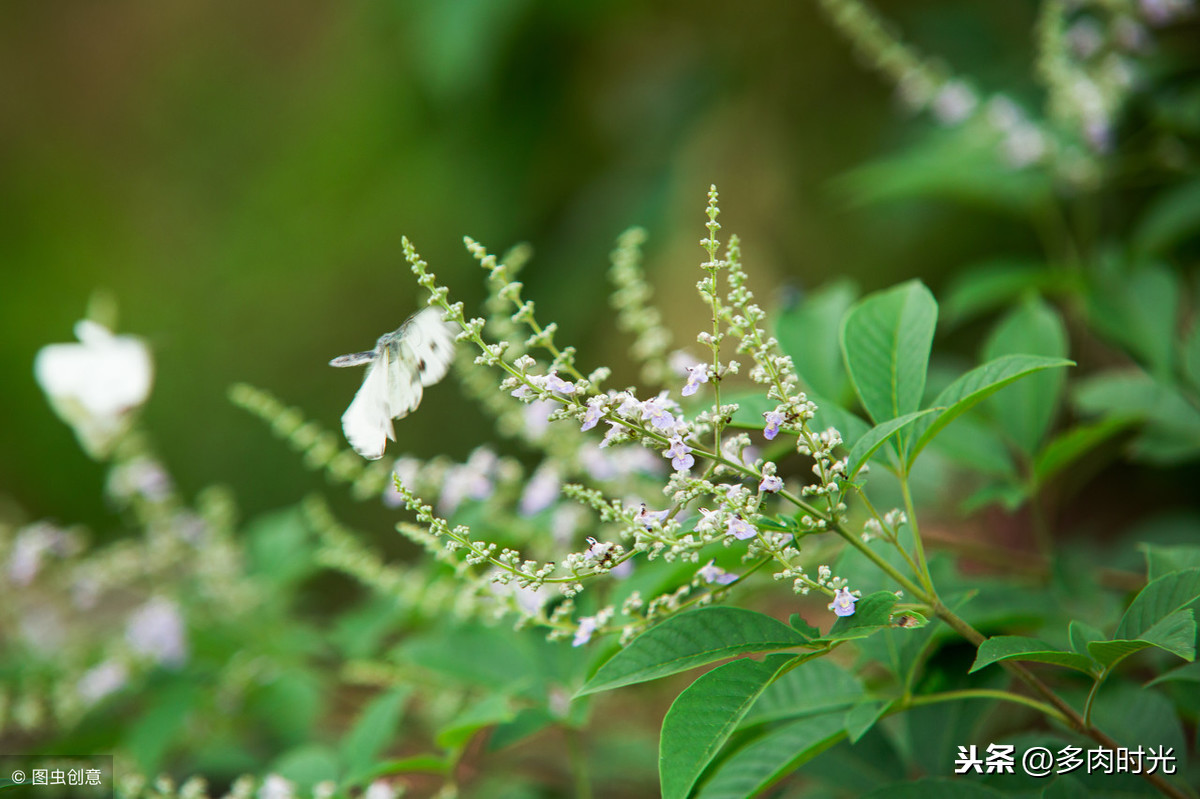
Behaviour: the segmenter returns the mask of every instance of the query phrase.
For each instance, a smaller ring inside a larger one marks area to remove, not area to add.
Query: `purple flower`
[[[732,516],[726,520],[726,529],[727,535],[731,535],[740,540],[744,540],[752,538],[757,535],[757,531],[755,527],[739,516]]]
[[[670,439],[670,446],[663,454],[663,456],[671,459],[674,469],[678,471],[685,471],[691,468],[694,464],[695,460],[691,454],[692,448],[685,444],[680,436],[675,436]]]
[[[716,583],[720,585],[728,585],[734,582],[738,579],[738,575],[727,572],[714,565],[714,561],[710,560],[707,564],[699,569],[697,573],[707,584]]]
[[[598,619],[594,617],[584,617],[579,620],[579,625],[572,643],[572,647],[578,647],[587,643],[595,632],[598,626]]]
[[[137,653],[169,667],[179,667],[186,661],[188,652],[185,623],[177,604],[172,600],[159,597],[149,601],[131,614],[126,625],[126,639],[131,648]]]
[[[783,486],[782,480],[777,475],[765,475],[758,486],[759,492],[772,493],[780,491]]]
[[[676,420],[672,413],[667,409],[666,400],[662,396],[645,401],[642,405],[642,417],[650,422],[652,426],[660,430],[668,430],[676,427]]]
[[[784,414],[776,410],[776,411],[765,412],[763,415],[766,423],[763,433],[766,440],[772,440],[777,436],[780,426],[786,419]]]
[[[652,529],[655,524],[661,525],[666,519],[669,514],[669,510],[665,509],[660,511],[649,511],[644,503],[642,503],[639,511],[634,518],[648,530]]]
[[[529,386],[522,384],[510,392],[512,397],[522,400],[527,400],[533,397],[533,393]]]
[[[719,511],[712,511],[706,508],[699,508],[702,518],[696,526],[696,532],[707,532],[714,531],[720,523],[720,515]]]
[[[700,384],[707,382],[709,378],[707,365],[699,363],[687,367],[687,380],[685,385],[681,392],[682,396],[690,396],[696,393]]]
[[[557,376],[556,370],[552,370],[544,377],[544,387],[553,392],[562,395],[569,395],[574,394],[576,388],[573,383],[563,380]]]
[[[605,407],[606,397],[594,397],[588,401],[587,409],[581,427],[581,431],[587,431],[595,427],[605,411]]]
[[[629,417],[641,416],[643,413],[643,407],[641,402],[631,393],[627,391],[616,395],[620,402],[618,406],[618,412],[623,415]]]
[[[520,512],[526,516],[532,516],[551,506],[558,497],[561,489],[561,482],[557,471],[554,467],[544,463],[536,471],[528,483],[520,501]]]
[[[834,599],[828,606],[829,609],[834,611],[837,616],[842,617],[853,615],[856,609],[855,604],[858,600],[848,589],[843,587],[837,590]]]

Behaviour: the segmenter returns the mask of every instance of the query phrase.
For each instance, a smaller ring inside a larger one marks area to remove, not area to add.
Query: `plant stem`
[[[900,485],[905,505],[907,520],[913,535],[914,545],[919,567],[918,578],[926,589],[932,599],[936,599],[936,594],[934,590],[925,555],[908,478],[908,473],[906,469],[899,474]]]
[[[586,756],[582,747],[578,730],[570,726],[566,726],[565,733],[571,770],[574,777],[574,796],[580,799],[592,799],[592,790],[588,772]]]
[[[1022,664],[1011,661],[1003,661],[999,664],[1047,700],[1065,719],[1070,728],[1090,738],[1108,749],[1117,750],[1121,745],[1102,731],[1094,727],[1072,707]],[[934,614],[976,647],[986,639],[982,634],[938,600],[934,606]],[[1189,799],[1189,795],[1156,774],[1142,773],[1142,777],[1152,784],[1162,793],[1175,799]]]
[[[965,689],[910,697],[905,704],[906,708],[942,702],[964,699],[996,699],[1025,705],[1057,720],[1064,725],[1071,726],[1067,717],[1054,707],[1050,705],[1028,697],[1008,691],[985,689]]]

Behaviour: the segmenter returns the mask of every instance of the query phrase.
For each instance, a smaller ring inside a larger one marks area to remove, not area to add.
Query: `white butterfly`
[[[330,361],[332,367],[347,367],[368,364],[362,385],[342,417],[343,430],[347,440],[359,455],[374,460],[382,457],[387,439],[395,440],[392,420],[402,418],[418,407],[423,395],[423,387],[436,383],[446,374],[453,357],[455,327],[443,320],[441,310],[430,307],[411,315],[396,331],[380,336],[373,350],[340,356]]]

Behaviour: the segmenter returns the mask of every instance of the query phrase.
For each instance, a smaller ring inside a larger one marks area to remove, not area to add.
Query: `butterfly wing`
[[[369,361],[362,385],[342,418],[345,436],[356,452],[363,457],[372,460],[382,458],[387,439],[395,440],[392,420],[402,418],[417,408],[423,396],[423,389],[444,377],[453,358],[454,327],[443,321],[439,310],[427,307],[409,319],[396,331],[380,338],[374,351],[341,356],[330,363],[334,366],[350,366]]]
[[[387,359],[386,353],[381,352],[378,357],[369,363],[362,385],[342,417],[343,430],[347,440],[360,456],[373,460],[381,458],[384,451],[386,439],[394,437],[390,413]]]
[[[455,336],[455,327],[443,320],[441,311],[430,306],[414,315],[401,330],[400,344],[405,350],[404,357],[413,359],[421,386],[429,386],[441,380],[446,374],[453,359]]]
[[[416,362],[407,348],[404,337],[397,337],[381,348],[385,359],[383,366],[386,370],[389,419],[400,419],[407,415],[419,405],[423,395],[423,387],[418,375]]]

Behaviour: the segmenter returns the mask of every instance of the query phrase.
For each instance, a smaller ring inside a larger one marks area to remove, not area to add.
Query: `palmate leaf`
[[[861,699],[864,689],[861,682],[851,672],[826,658],[812,660],[785,672],[767,686],[740,724],[744,728],[758,724],[819,714],[852,707]]]
[[[882,629],[891,628],[891,610],[898,600],[895,593],[888,591],[878,591],[864,597],[856,603],[855,614],[838,618],[822,640],[829,641],[840,641],[864,638]]]
[[[663,799],[685,799],[704,770],[717,754],[760,695],[780,671],[788,666],[796,657],[787,655],[770,655],[761,662],[746,658],[731,661],[701,676],[678,696],[665,716],[660,739],[659,760],[660,781]]]
[[[876,426],[860,438],[855,443],[849,455],[847,473],[849,479],[853,480],[864,465],[887,440],[920,419],[930,414],[935,413],[938,409],[931,408],[926,410],[913,412],[885,422]]]
[[[1124,615],[1112,639],[1105,641],[1092,641],[1087,644],[1088,652],[1108,668],[1137,651],[1153,646],[1169,652],[1189,661],[1195,659],[1197,627],[1195,614],[1200,605],[1200,568],[1191,568],[1169,573],[1152,581],[1137,595]]]
[[[1061,370],[1051,369],[1027,376],[1000,397],[990,398],[986,403],[989,415],[994,418],[999,429],[1027,455],[1035,454],[1060,407],[1067,374]],[[1064,362],[1069,352],[1069,344],[1066,326],[1057,310],[1036,296],[1028,298],[999,321],[985,343],[982,355],[989,363],[1009,355],[1040,356]]]
[[[857,296],[857,290],[849,281],[838,281],[814,291],[793,307],[787,308],[777,317],[775,333],[781,350],[792,359],[797,373],[810,396],[814,393],[833,400],[846,400],[847,379],[837,332],[847,311]]]
[[[369,768],[376,760],[379,754],[390,744],[397,733],[406,703],[412,691],[411,686],[400,686],[387,691],[373,700],[367,705],[350,731],[343,739],[340,746],[341,759],[346,771],[352,778]]]
[[[925,778],[914,781],[908,781],[880,787],[868,794],[864,799],[1002,799],[1010,794],[974,782],[941,778]]]
[[[930,350],[937,317],[937,304],[929,290],[918,281],[911,281],[888,290],[869,295],[854,306],[846,316],[841,333],[842,350],[848,373],[863,407],[874,422],[878,424],[918,410],[924,389]]]
[[[1081,671],[1091,676],[1095,668],[1092,658],[1082,654],[1060,650],[1038,639],[1019,636],[997,636],[984,641],[979,647],[975,660],[968,673],[972,673],[992,664],[1008,660],[1030,661],[1057,665]]]
[[[755,795],[808,760],[816,756],[843,738],[845,734],[843,712],[837,711],[794,721],[774,729],[744,746],[719,765],[711,777],[700,786],[695,799],[744,799]]]
[[[1044,370],[1075,365],[1067,359],[1030,355],[1005,355],[975,368],[963,375],[941,392],[933,402],[933,406],[945,408],[918,435],[908,454],[908,462],[910,466],[925,446],[947,425],[980,402],[1003,388],[1020,379]]]
[[[673,616],[643,633],[601,666],[594,676],[576,693],[576,697],[663,677],[737,655],[813,645],[813,641],[799,631],[761,613],[733,607],[705,607]]]

